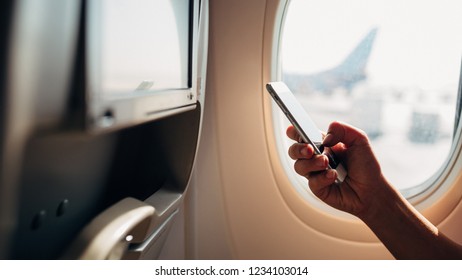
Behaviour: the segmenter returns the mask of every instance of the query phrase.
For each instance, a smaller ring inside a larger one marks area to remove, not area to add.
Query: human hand
[[[348,212],[361,218],[368,211],[381,188],[390,186],[382,174],[380,166],[373,152],[366,134],[360,130],[350,125],[338,122],[334,122],[330,125],[323,142],[324,146],[330,147],[335,154],[345,167],[348,173],[344,181],[340,184],[335,183],[337,176],[337,171],[328,168],[328,159],[326,155],[315,155],[313,147],[309,144],[301,143],[295,143],[289,149],[289,156],[296,161],[294,165],[295,171],[309,180],[309,186],[312,192],[319,198],[329,205],[340,210]],[[300,138],[294,127],[290,126],[287,130],[288,137],[296,141]]]

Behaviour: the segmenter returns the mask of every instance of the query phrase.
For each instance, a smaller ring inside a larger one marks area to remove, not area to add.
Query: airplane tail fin
[[[355,48],[344,60],[338,67],[336,67],[335,71],[343,73],[355,73],[364,74],[365,70],[375,39],[378,30],[377,26],[371,30],[369,32]]]

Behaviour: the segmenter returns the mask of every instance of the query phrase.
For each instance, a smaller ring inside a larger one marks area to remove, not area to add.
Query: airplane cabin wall
[[[275,13],[279,1],[211,1],[210,6],[210,26],[207,95],[204,125],[197,163],[193,189],[195,193],[195,228],[192,233],[195,241],[193,245],[194,258],[202,259],[231,257],[239,259],[350,258],[390,258],[388,252],[377,242],[360,244],[336,239],[322,234],[303,223],[289,208],[277,187],[270,159],[264,110],[264,84],[269,80],[262,67],[265,63],[264,58],[265,27],[268,13]]]
[[[263,87],[273,77],[274,51],[273,37],[279,26],[274,27],[280,8],[285,2],[276,0],[236,1],[216,0],[210,2],[210,26],[208,71],[203,130],[192,184],[188,196],[187,235],[186,249],[188,258],[201,259],[392,259],[391,255],[370,230],[359,219],[338,217],[314,208],[292,188],[278,159],[273,133],[270,102]],[[462,232],[460,195],[453,204],[456,208],[446,209],[445,202],[447,196],[442,195],[433,204],[420,209],[441,226],[442,230],[458,241],[462,241]],[[453,175],[452,189],[460,189],[460,176]],[[327,228],[338,235],[323,231],[322,227]],[[352,236],[346,239],[343,235]]]

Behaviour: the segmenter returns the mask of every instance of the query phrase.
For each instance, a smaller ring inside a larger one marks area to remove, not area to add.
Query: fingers
[[[329,161],[326,155],[315,155],[314,149],[312,145],[304,143],[295,143],[289,147],[288,155],[297,162],[294,163],[294,168],[297,173],[308,178],[312,172],[316,172],[323,171],[328,167]],[[299,136],[296,130],[293,126],[289,126],[287,130],[287,136],[293,140],[297,140]]]
[[[327,189],[326,187],[334,184],[337,177],[337,172],[332,169],[327,169],[329,161],[326,155],[314,155],[314,149],[310,144],[300,143],[296,143],[289,147],[289,155],[292,159],[296,160],[294,164],[294,169],[296,173],[309,179],[309,184],[310,188],[316,196],[320,197],[324,196]],[[298,142],[300,137],[296,130],[293,126],[288,126],[286,133],[289,138]],[[334,135],[340,135],[344,131],[337,132],[338,128],[334,125]],[[336,139],[329,139],[332,141],[336,141]],[[341,137],[337,138],[341,140]]]
[[[330,124],[326,137],[323,139],[323,144],[328,147],[331,147],[335,145],[340,142],[344,143],[348,147],[356,145],[368,145],[369,141],[366,134],[361,130],[347,124],[339,122],[334,122]]]
[[[292,159],[296,160],[294,164],[294,170],[300,175],[304,176],[308,178],[312,172],[316,172],[323,171],[328,167],[329,161],[326,155],[317,155],[314,153],[314,149],[312,145],[303,143],[295,143],[289,147],[289,155]]]
[[[296,130],[294,126],[293,127],[292,125],[288,127],[286,131],[287,136],[291,139],[298,142],[302,142],[298,140],[300,140],[300,136]]]
[[[337,177],[337,172],[333,169],[328,169],[326,171],[314,174],[313,175],[309,177],[309,186],[312,192],[318,197],[323,200],[325,200],[329,194],[329,186],[333,185],[334,184]]]
[[[339,122],[332,122],[329,127],[328,131],[324,138],[323,143],[324,145],[329,147],[333,146],[338,143],[341,142],[348,146],[368,144],[369,142],[368,138],[365,132],[359,129],[345,123]],[[300,142],[300,137],[297,131],[293,126],[289,126],[286,131],[287,136],[292,140]]]
[[[307,178],[311,177],[312,173],[315,173],[326,170],[328,166],[328,158],[324,155],[314,155],[312,158],[308,159],[298,159],[294,164],[294,169],[296,173]]]
[[[310,144],[300,143],[296,143],[289,147],[289,149],[288,153],[291,158],[295,160],[300,159],[306,159],[311,158],[314,154],[314,149]]]

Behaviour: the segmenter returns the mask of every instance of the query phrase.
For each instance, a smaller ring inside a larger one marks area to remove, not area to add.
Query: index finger
[[[299,142],[300,138],[300,136],[293,125],[291,125],[287,128],[286,133],[286,135],[291,139],[295,141]]]
[[[304,142],[300,135],[297,131],[293,125],[291,125],[287,128],[286,132],[287,136],[291,139],[300,143],[304,143]],[[323,139],[326,135],[325,133],[321,131],[321,132]]]

